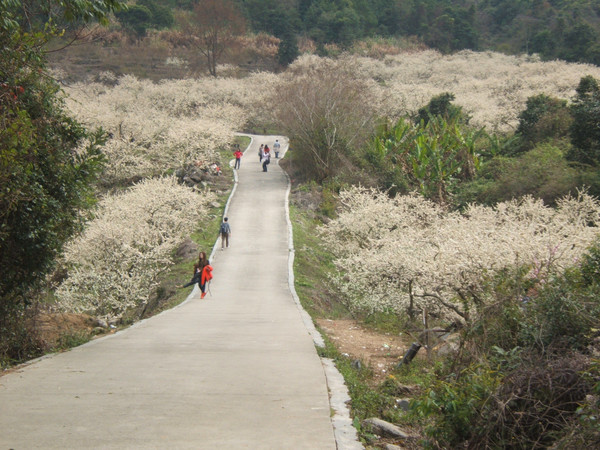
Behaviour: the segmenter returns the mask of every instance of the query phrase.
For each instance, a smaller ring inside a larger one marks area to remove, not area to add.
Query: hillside
[[[331,54],[333,45],[337,48],[350,49],[355,41],[378,36],[384,38],[407,38],[446,53],[467,49],[482,51],[489,50],[512,54],[539,54],[544,60],[561,59],[572,62],[600,63],[600,4],[597,0],[569,1],[551,0],[546,1],[532,0],[416,0],[408,2],[398,2],[394,0],[355,1],[295,0],[282,1],[272,0],[236,0],[231,3],[239,15],[245,19],[246,29],[254,33],[264,33],[282,40],[293,55],[295,43],[308,39],[314,43],[320,54]],[[138,0],[130,4],[130,11],[117,13],[114,29],[121,28],[136,39],[143,37],[150,30],[180,29],[183,16],[195,7],[195,2],[170,0]]]

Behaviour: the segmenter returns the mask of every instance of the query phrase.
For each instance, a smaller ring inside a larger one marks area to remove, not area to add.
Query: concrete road
[[[167,448],[212,449],[336,449],[325,372],[288,285],[288,232],[285,209],[287,179],[274,158],[265,174],[258,162],[257,147],[265,141],[271,148],[274,138],[256,138],[242,159],[237,189],[229,204],[228,215],[232,230],[230,249],[213,253],[214,278],[209,296],[202,300],[196,292],[182,305],[112,336],[99,339],[68,352],[40,359],[0,378],[0,449]]]

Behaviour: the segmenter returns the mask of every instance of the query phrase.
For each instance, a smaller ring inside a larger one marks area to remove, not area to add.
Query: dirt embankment
[[[375,380],[383,381],[393,367],[397,365],[410,345],[402,336],[389,333],[382,333],[370,330],[354,320],[348,319],[333,320],[329,319],[317,319],[317,323],[333,342],[340,352],[353,360],[358,360],[372,368]]]

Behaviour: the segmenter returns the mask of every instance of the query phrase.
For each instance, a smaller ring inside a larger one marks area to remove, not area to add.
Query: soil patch
[[[66,335],[72,335],[82,333],[94,334],[94,330],[99,326],[98,321],[93,317],[85,314],[65,313],[54,313],[44,312],[39,314],[35,318],[35,329],[40,339],[48,349],[56,348],[60,341],[60,339]]]
[[[339,351],[354,360],[359,360],[364,364],[370,366],[377,381],[383,381],[393,367],[399,363],[406,351],[410,346],[402,336],[389,333],[382,333],[371,330],[350,319],[333,320],[329,319],[317,319],[317,323],[336,346]]]

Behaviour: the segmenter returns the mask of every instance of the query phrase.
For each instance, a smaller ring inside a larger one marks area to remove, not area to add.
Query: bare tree
[[[351,65],[344,62],[322,61],[319,67],[314,67],[300,73],[293,68],[288,72],[284,82],[279,85],[271,102],[273,119],[292,140],[296,154],[294,160],[302,165],[301,169],[308,175],[321,181],[345,168],[351,168],[351,154],[363,145],[373,129],[374,110],[373,106],[374,96],[365,82],[353,74]]]
[[[243,17],[232,0],[200,0],[195,5],[191,14],[178,16],[178,20],[183,32],[189,35],[200,52],[206,57],[209,71],[212,76],[217,76],[216,66],[223,53],[231,46],[237,36],[245,33],[245,22]]]

